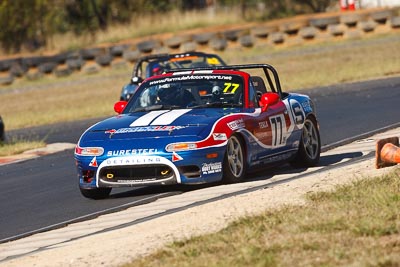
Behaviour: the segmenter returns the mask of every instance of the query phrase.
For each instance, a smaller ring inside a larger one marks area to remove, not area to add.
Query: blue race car
[[[128,101],[135,91],[140,83],[146,78],[156,75],[158,75],[171,70],[179,68],[191,68],[213,66],[219,66],[226,65],[225,63],[218,55],[200,52],[185,52],[187,53],[175,54],[158,54],[141,57],[135,64],[130,82],[122,87],[120,96],[120,100]]]
[[[75,149],[75,154],[80,190],[83,196],[94,199],[107,198],[114,187],[127,187],[178,184],[197,184],[221,181],[232,183],[244,180],[247,172],[257,170],[273,164],[288,162],[295,166],[309,167],[317,165],[320,157],[321,144],[315,106],[308,96],[302,94],[282,92],[277,71],[269,64],[249,64],[191,69],[182,69],[151,77],[142,82],[129,101],[118,101],[113,108],[119,114],[93,125],[83,133]]]

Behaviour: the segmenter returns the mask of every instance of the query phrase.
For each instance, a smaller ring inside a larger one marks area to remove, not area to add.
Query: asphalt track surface
[[[126,207],[151,202],[158,198],[204,187],[205,186],[175,186],[113,190],[110,198],[105,200],[91,200],[83,198],[79,192],[72,149],[65,151],[22,162],[0,166],[0,242],[14,239],[39,230],[50,229],[54,227],[60,227],[68,223],[95,217],[101,212],[110,212],[120,210]],[[374,132],[399,125],[400,111],[400,77],[383,79],[338,85],[303,91],[314,99],[317,108],[322,144],[326,148],[348,142],[355,137],[366,138]],[[102,118],[89,120],[44,126],[21,130],[8,132],[7,136],[16,136],[35,139],[46,137],[47,143],[63,142],[76,143],[80,135],[87,127]],[[321,158],[321,164],[325,166],[335,162],[332,158]]]

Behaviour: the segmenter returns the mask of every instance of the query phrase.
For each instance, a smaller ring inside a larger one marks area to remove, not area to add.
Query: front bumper
[[[214,148],[210,150],[179,152],[180,159],[176,161],[170,152],[164,155],[144,155],[128,156],[105,158],[93,158],[85,156],[76,156],[77,168],[80,187],[88,189],[92,188],[113,187],[134,187],[156,185],[185,184],[200,184],[218,181],[222,179],[222,164],[224,152],[224,148]],[[219,153],[219,157],[208,159],[206,156],[210,151]]]
[[[104,160],[99,166],[96,173],[96,187],[111,187],[132,186],[155,185],[163,185],[181,183],[179,171],[173,163],[165,158],[158,156],[138,156],[132,157],[115,157]]]

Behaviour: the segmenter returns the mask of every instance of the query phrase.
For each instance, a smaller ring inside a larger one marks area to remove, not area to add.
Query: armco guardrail
[[[151,36],[147,40],[128,43],[123,43],[105,47],[86,48],[79,51],[62,53],[50,56],[37,56],[13,58],[0,61],[0,85],[6,86],[12,84],[17,78],[25,78],[29,80],[36,80],[46,75],[54,75],[58,77],[67,76],[77,72],[81,72],[89,74],[98,72],[105,67],[115,68],[134,63],[140,56],[152,53],[184,52],[196,50],[211,51],[221,51],[230,49],[247,48],[264,45],[292,45],[306,42],[361,38],[368,35],[400,31],[400,22],[399,9],[376,9],[305,15],[263,23],[246,25],[245,26],[220,29],[211,28],[205,29],[200,33],[184,33],[168,37]]]

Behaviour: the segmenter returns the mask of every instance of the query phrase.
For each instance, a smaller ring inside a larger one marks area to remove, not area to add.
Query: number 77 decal
[[[271,117],[270,118],[271,129],[272,139],[272,146],[280,146],[285,145],[286,141],[286,137],[287,131],[286,126],[285,119],[283,114],[279,114],[279,115]]]
[[[241,85],[237,83],[224,83],[225,88],[224,88],[223,92],[226,93],[230,91],[231,93],[235,93],[235,92],[238,88]]]

